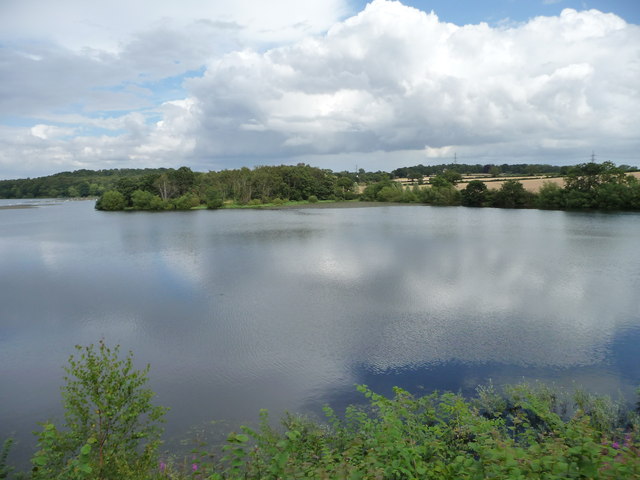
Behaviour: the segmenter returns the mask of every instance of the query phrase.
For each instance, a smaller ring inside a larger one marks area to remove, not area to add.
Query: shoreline
[[[13,209],[24,209],[35,208],[39,205],[37,205],[17,204],[15,205],[2,205],[0,206],[0,210]]]
[[[334,202],[324,202],[301,204],[291,205],[269,206],[262,207],[257,205],[253,208],[260,210],[274,210],[297,209],[319,209],[342,208],[365,208],[385,206],[398,206],[421,205],[419,204],[392,202],[360,201],[336,201]],[[221,210],[227,209],[230,210],[234,208],[221,208]],[[252,209],[252,207],[244,207],[247,208]]]

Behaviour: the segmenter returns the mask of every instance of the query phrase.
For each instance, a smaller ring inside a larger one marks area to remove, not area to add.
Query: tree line
[[[322,169],[303,164],[292,166],[260,166],[253,169],[245,168],[204,173],[194,172],[187,166],[142,176],[120,178],[111,190],[106,191],[97,201],[96,208],[103,210],[116,210],[131,209],[144,210],[189,209],[201,206],[214,209],[230,203],[238,205],[256,205],[273,204],[278,205],[288,201],[352,200],[358,198],[357,185],[361,174],[345,172],[335,173],[330,170]],[[389,177],[387,175],[368,174],[377,180]]]
[[[466,164],[450,163],[445,164],[426,166],[421,164],[414,166],[397,168],[391,172],[391,178],[397,178],[420,179],[426,176],[440,175],[447,171],[454,171],[466,174],[488,174],[494,176],[503,175],[531,176],[544,174],[546,175],[567,176],[573,167],[571,166],[558,166],[547,164],[503,164],[499,165],[493,164]],[[637,168],[627,165],[619,165],[619,169],[626,172],[637,171]]]
[[[124,179],[132,179],[143,187],[142,190],[149,190],[165,199],[174,194],[169,185],[169,190],[164,190],[163,195],[149,187],[157,178],[164,174],[170,177],[184,175],[186,167],[181,167],[181,173],[176,174],[176,169],[167,168],[123,169],[114,169],[92,170],[82,169],[71,172],[67,171],[43,177],[5,180],[0,180],[0,198],[5,199],[40,198],[75,198],[98,197],[108,190],[119,190],[129,181]],[[283,177],[286,184],[288,178],[298,174],[320,178],[320,170],[333,177],[336,182],[342,178],[348,178],[354,183],[368,183],[380,181],[392,177],[387,171],[367,172],[362,168],[355,172],[333,172],[329,170],[314,169],[314,173],[304,172],[304,165],[300,164],[294,167],[281,166],[271,167],[257,167],[255,176],[260,176],[264,181],[266,177]],[[194,172],[196,183],[203,175],[211,177],[217,173],[224,178],[253,176],[252,170],[243,168],[236,170],[225,170],[206,174]],[[287,197],[291,192],[283,187],[279,193],[281,197]],[[294,185],[292,196],[298,196]],[[277,180],[271,179],[265,183],[272,184]],[[340,185],[341,192],[347,185]],[[250,196],[255,199],[253,192]]]
[[[441,206],[456,205],[479,207],[563,209],[640,210],[640,186],[637,179],[626,174],[634,169],[626,165],[617,166],[611,162],[591,162],[572,166],[555,167],[548,165],[484,165],[446,164],[431,166],[404,167],[390,172],[367,172],[363,169],[353,172],[335,172],[302,164],[233,169],[203,173],[192,171],[189,167],[149,169],[78,170],[39,178],[0,181],[0,198],[75,197],[99,197],[95,207],[104,210],[121,210],[128,209],[151,210],[205,208],[218,208],[224,205],[279,205],[289,201],[356,200],[428,204]],[[548,182],[536,193],[527,191],[521,182],[507,177],[524,171],[528,174],[563,175],[564,186]],[[462,181],[462,174],[486,173],[495,177],[507,179],[498,190],[489,189],[482,180],[471,180],[463,190],[455,186]],[[415,184],[407,187],[396,182],[397,177],[413,179]]]
[[[390,179],[367,186],[361,196],[363,200],[388,202],[419,203],[442,206],[459,205],[473,207],[532,208],[568,210],[640,210],[640,181],[635,177],[627,174],[629,169],[625,166],[617,167],[611,162],[596,163],[590,162],[566,168],[563,186],[550,182],[545,182],[538,192],[527,191],[522,182],[512,179],[504,181],[498,190],[490,190],[485,182],[478,180],[471,180],[463,190],[455,187],[463,178],[457,170],[445,170],[429,179],[429,184],[425,187],[418,185],[407,187]]]
[[[113,189],[120,178],[129,177],[140,177],[152,174],[160,174],[167,171],[166,167],[155,169],[116,169],[94,170],[81,169],[71,172],[62,172],[43,177],[9,180],[0,180],[0,198],[8,199],[37,198],[69,198],[96,197],[108,190]]]

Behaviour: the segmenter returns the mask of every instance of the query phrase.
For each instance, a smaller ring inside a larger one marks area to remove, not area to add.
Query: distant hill
[[[91,197],[98,196],[110,189],[114,188],[119,179],[152,175],[159,175],[170,169],[160,168],[152,169],[146,168],[144,169],[118,169],[92,170],[82,169],[71,172],[62,172],[43,177],[8,180],[0,180],[0,198],[49,198],[72,197]]]

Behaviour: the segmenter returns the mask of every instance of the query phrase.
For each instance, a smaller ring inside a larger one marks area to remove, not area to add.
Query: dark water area
[[[353,385],[363,383],[384,394],[397,385],[418,393],[437,389],[472,393],[477,385],[491,380],[495,385],[538,379],[564,386],[580,385],[592,391],[632,397],[640,381],[640,215],[409,206],[391,206],[351,209],[230,210],[181,212],[97,212],[90,201],[32,201],[32,208],[0,208],[0,439],[13,434],[19,441],[15,455],[23,459],[31,456],[37,422],[61,416],[60,391],[63,369],[75,345],[105,341],[133,351],[138,365],[151,364],[150,383],[159,404],[171,407],[165,434],[170,443],[187,437],[191,428],[222,420],[229,426],[255,421],[261,408],[268,408],[276,419],[284,411],[317,413],[325,402],[337,408],[363,400]]]

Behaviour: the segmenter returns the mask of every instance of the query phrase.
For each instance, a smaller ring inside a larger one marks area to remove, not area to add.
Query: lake
[[[317,413],[325,402],[339,409],[362,399],[353,386],[363,383],[384,394],[397,384],[414,392],[442,389],[472,393],[478,383],[500,384],[539,379],[564,386],[581,385],[593,391],[631,398],[640,381],[640,213],[613,214],[411,206],[360,208],[162,212],[98,212],[91,201],[33,201],[32,208],[0,208],[0,439],[13,434],[20,442],[14,455],[24,459],[31,455],[38,421],[61,416],[60,393],[64,365],[77,344],[97,343],[101,339],[134,352],[137,365],[151,364],[150,383],[159,404],[169,406],[166,439],[171,443],[194,434],[189,430],[224,420],[225,432],[240,422],[254,422],[260,408],[268,408],[276,418],[284,411]],[[0,207],[25,201],[0,200]]]

